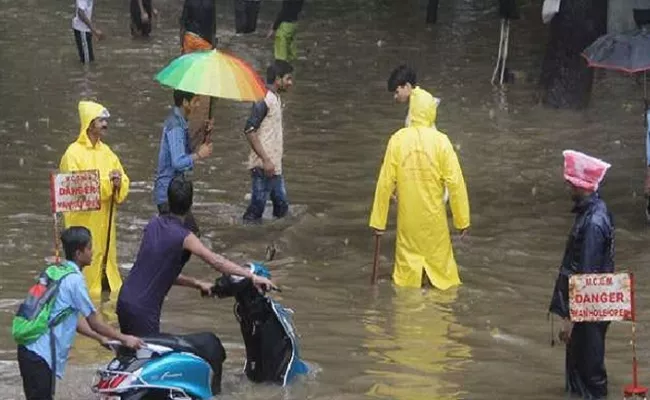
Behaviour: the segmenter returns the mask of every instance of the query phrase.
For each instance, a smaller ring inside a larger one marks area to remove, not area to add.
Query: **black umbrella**
[[[582,55],[586,60],[589,67],[615,70],[631,74],[642,72],[644,73],[644,99],[647,111],[648,106],[647,101],[647,90],[645,77],[646,71],[650,69],[650,9],[647,10],[635,9],[634,14],[638,29],[633,30],[621,33],[614,33],[603,35],[583,51]]]
[[[646,27],[622,33],[615,33],[602,36],[581,53],[591,67],[608,69],[631,73],[645,72],[650,69],[650,29]]]

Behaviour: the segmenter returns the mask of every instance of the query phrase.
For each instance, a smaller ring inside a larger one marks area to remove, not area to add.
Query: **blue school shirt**
[[[53,328],[56,350],[56,375],[60,380],[63,376],[68,355],[76,334],[77,322],[80,315],[85,318],[96,311],[96,310],[90,298],[84,277],[79,268],[74,262],[67,260],[64,262],[75,267],[76,272],[70,274],[62,279],[59,288],[59,292],[55,300],[51,315],[51,319],[55,318],[59,313],[71,307],[75,311]],[[49,330],[34,342],[25,346],[29,350],[35,353],[47,362],[48,366],[52,369],[51,351],[50,342],[50,332]]]

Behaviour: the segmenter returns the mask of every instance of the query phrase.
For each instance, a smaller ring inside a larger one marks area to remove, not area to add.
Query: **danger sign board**
[[[66,173],[51,173],[50,187],[52,212],[87,211],[96,210],[100,210],[100,182],[98,170],[88,170]]]
[[[615,274],[573,274],[569,280],[569,297],[571,322],[593,321],[620,321],[632,319],[632,290],[630,273],[617,273]]]

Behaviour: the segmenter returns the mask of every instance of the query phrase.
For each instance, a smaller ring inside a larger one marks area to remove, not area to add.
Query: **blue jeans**
[[[273,216],[277,218],[282,218],[287,214],[289,207],[285,185],[282,175],[276,175],[272,177],[267,177],[262,168],[252,168],[251,173],[252,184],[251,193],[251,202],[243,216],[244,221],[252,222],[261,220],[267,200],[270,198],[273,204]]]

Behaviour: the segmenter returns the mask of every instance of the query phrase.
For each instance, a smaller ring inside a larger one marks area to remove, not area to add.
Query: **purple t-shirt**
[[[183,267],[181,260],[183,252],[183,243],[185,239],[191,232],[183,226],[182,221],[172,216],[165,215],[153,217],[144,229],[144,233],[137,256],[136,260],[128,276],[125,280],[120,291],[118,302],[155,315],[160,315],[161,308],[165,297],[176,279],[181,272]]]

